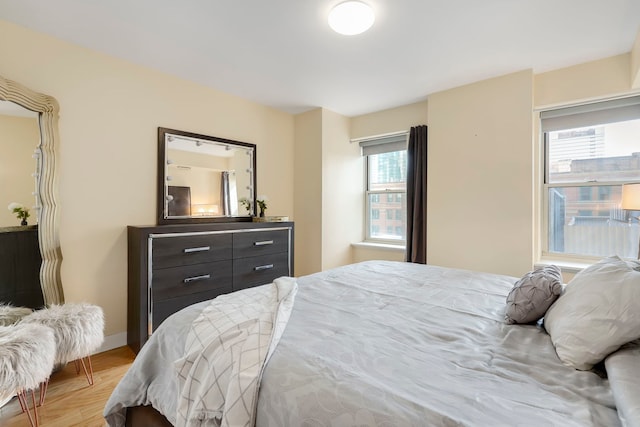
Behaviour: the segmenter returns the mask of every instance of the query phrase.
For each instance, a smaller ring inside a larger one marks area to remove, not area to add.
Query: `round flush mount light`
[[[354,35],[359,34],[367,30],[373,25],[375,18],[372,8],[364,2],[358,1],[345,1],[335,6],[329,14],[328,21],[330,27],[335,31],[344,35]]]

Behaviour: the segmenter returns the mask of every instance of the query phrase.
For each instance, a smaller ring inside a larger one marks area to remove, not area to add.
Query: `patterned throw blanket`
[[[184,357],[175,362],[178,375],[180,394],[178,402],[176,426],[254,426],[258,392],[263,370],[284,331],[292,309],[297,288],[296,279],[284,277],[275,280],[272,284],[247,289],[218,297],[211,302],[193,323],[187,337]]]

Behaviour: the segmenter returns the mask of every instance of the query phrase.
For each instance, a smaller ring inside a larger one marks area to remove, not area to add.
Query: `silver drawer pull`
[[[197,281],[210,279],[210,274],[205,274],[207,275],[203,275],[185,278],[183,281],[184,284],[189,283]]]
[[[192,253],[209,251],[210,250],[210,246],[204,246],[203,247],[185,248],[184,251],[183,249],[184,253]]]
[[[274,266],[274,264],[269,264],[265,265],[253,267],[255,271],[259,271],[263,270],[272,269]]]
[[[264,241],[258,241],[254,242],[254,245],[257,246],[270,245],[274,243],[274,241],[272,240],[266,240]]]

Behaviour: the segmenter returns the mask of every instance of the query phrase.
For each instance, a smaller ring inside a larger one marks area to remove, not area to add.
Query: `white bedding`
[[[378,261],[355,264],[299,278],[296,299],[289,322],[264,371],[258,399],[256,425],[260,427],[309,426],[581,426],[620,426],[609,381],[590,371],[578,371],[563,365],[557,357],[548,335],[538,326],[504,324],[505,297],[517,278],[416,264]],[[175,373],[168,368],[180,357],[189,326],[206,305],[201,303],[176,314],[162,324],[139,354],[132,368],[114,391],[104,411],[111,426],[122,425],[124,407],[151,403],[174,424],[178,391]]]
[[[276,347],[288,321],[297,289],[295,279],[284,277],[276,280],[273,285],[244,290],[217,298],[211,301],[192,324],[187,338],[183,357],[174,363],[178,377],[180,393],[176,423],[177,427],[190,426],[255,426],[255,410],[260,382],[265,364]]]

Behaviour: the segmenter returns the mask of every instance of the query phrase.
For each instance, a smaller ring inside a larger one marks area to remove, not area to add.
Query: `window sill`
[[[551,265],[555,265],[560,267],[561,271],[566,273],[575,274],[579,272],[585,268],[593,264],[598,261],[592,261],[580,260],[572,261],[560,259],[544,258],[535,263],[534,268]]]
[[[400,245],[384,243],[372,242],[359,242],[357,243],[352,243],[352,246],[357,248],[372,249],[389,251],[400,252],[404,252],[406,248],[404,245]]]

